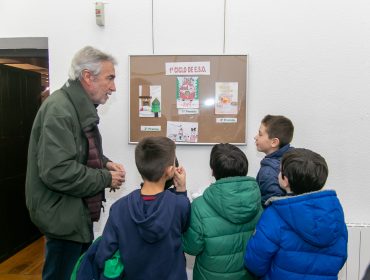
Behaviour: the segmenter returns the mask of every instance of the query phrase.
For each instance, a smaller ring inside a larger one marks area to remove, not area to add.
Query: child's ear
[[[172,166],[168,166],[165,171],[165,174],[167,178],[171,178],[173,177],[174,169],[176,167]]]
[[[271,144],[272,147],[275,148],[279,147],[280,143],[280,140],[277,138],[273,138]]]
[[[281,176],[281,181],[279,182],[281,187],[282,188],[288,192],[290,192],[290,186],[289,181],[287,177],[288,176]]]

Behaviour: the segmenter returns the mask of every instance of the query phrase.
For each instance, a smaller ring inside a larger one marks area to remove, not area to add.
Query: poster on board
[[[177,108],[182,109],[190,109],[188,108],[194,109],[199,108],[199,98],[198,87],[199,89],[198,82],[198,77],[188,76],[184,76],[186,77],[177,77],[177,87],[176,92]]]
[[[234,115],[238,113],[238,83],[236,82],[216,82],[215,87],[216,91],[215,92],[215,114],[219,115],[220,114],[234,114]]]
[[[176,142],[195,143],[197,143],[198,135],[198,123],[194,122],[178,122],[171,121],[167,122],[167,137]]]

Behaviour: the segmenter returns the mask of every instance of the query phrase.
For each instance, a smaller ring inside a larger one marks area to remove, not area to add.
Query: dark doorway
[[[25,179],[27,163],[27,154],[29,138],[34,118],[41,103],[41,93],[45,88],[45,84],[42,80],[43,75],[39,68],[48,69],[43,65],[39,66],[37,61],[41,62],[46,60],[46,65],[49,58],[42,58],[29,52],[31,50],[0,50],[0,58],[3,64],[0,63],[0,172],[0,219],[3,225],[3,230],[0,231],[0,263],[41,236],[41,234],[31,221],[25,203]],[[45,56],[45,50],[34,52],[42,55],[40,56]]]

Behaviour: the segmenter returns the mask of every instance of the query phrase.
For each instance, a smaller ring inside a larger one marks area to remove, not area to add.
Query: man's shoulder
[[[55,90],[45,101],[46,103],[50,102],[52,103],[56,101],[57,100],[59,101],[64,100],[68,100],[68,99],[65,93],[62,89],[62,88]]]
[[[52,93],[45,101],[42,105],[40,109],[40,111],[42,111],[49,114],[63,114],[63,113],[71,111],[72,107],[72,104],[62,90],[61,89]]]

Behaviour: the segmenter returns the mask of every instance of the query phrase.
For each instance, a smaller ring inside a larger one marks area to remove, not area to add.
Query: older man
[[[26,180],[26,202],[32,220],[35,224],[46,237],[46,253],[43,271],[43,279],[69,279],[74,265],[81,254],[86,250],[93,240],[93,221],[99,220],[105,188],[119,189],[125,179],[125,171],[123,165],[112,162],[103,155],[101,137],[98,128],[99,119],[96,108],[100,104],[104,104],[116,89],[114,81],[116,60],[111,56],[91,47],[85,47],[76,53],[72,61],[69,78],[62,88],[53,93],[42,105],[34,121],[29,144],[27,173]]]

